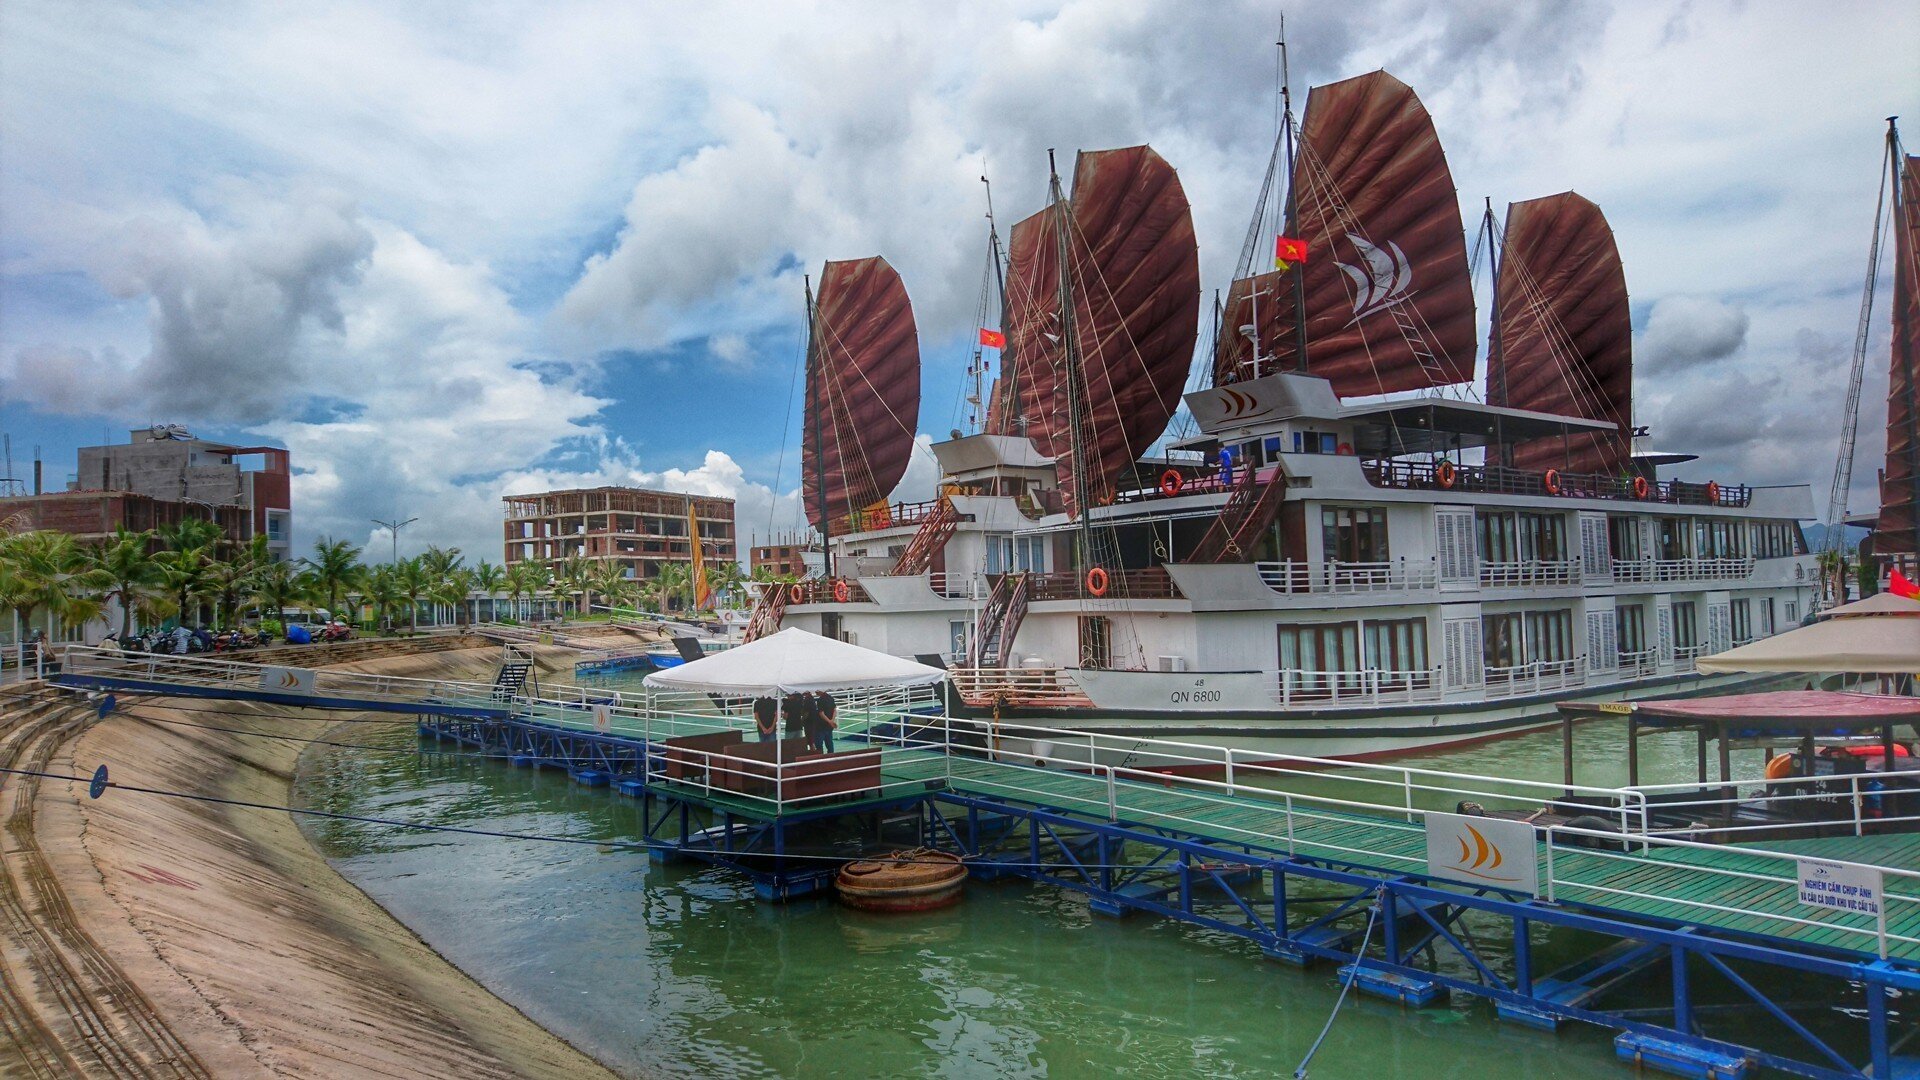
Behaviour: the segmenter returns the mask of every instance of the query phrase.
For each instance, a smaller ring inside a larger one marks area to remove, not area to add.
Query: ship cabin
[[[1638,455],[1620,476],[1512,468],[1512,448],[1557,440],[1570,446],[1606,424],[1437,396],[1368,402],[1342,402],[1323,378],[1281,373],[1186,395],[1201,433],[1147,458],[1081,521],[1068,516],[1054,463],[1023,437],[975,433],[933,445],[944,475],[939,499],[846,517],[831,529],[832,576],[798,589],[783,621],[901,655],[935,656],[959,670],[1067,670],[1081,683],[1127,671],[1253,673],[1277,703],[1381,703],[1524,694],[1692,672],[1692,659],[1789,628],[1811,614],[1817,574],[1800,523],[1814,516],[1807,486],[1761,487],[1659,476],[1688,455]]]

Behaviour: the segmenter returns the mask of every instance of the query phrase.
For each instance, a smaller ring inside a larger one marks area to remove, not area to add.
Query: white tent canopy
[[[1885,615],[1832,618],[1697,660],[1699,670],[1710,673],[1741,672],[1901,674],[1920,673],[1920,619]]]
[[[646,676],[646,687],[738,696],[774,696],[793,693],[932,685],[943,680],[947,674],[940,669],[790,627],[756,641]]]
[[[1817,614],[1820,619],[1872,616],[1920,617],[1920,601],[1886,592],[1828,609]]]

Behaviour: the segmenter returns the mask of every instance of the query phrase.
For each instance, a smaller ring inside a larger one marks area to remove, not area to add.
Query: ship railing
[[[1583,657],[1556,661],[1535,661],[1509,666],[1487,666],[1484,670],[1485,695],[1490,698],[1522,696],[1585,685],[1588,665]]]
[[[935,594],[948,599],[985,599],[991,590],[987,585],[985,576],[980,574],[952,574],[942,571],[935,571],[928,574],[929,589]]]
[[[786,586],[789,590],[788,605],[839,603],[872,603],[873,599],[858,579],[836,576],[805,579]]]
[[[1436,701],[1441,697],[1442,674],[1439,668],[1424,670],[1375,669],[1324,671],[1289,669],[1277,671],[1272,695],[1276,703],[1286,706],[1301,704],[1386,704]]]
[[[1164,568],[1150,567],[1137,569],[1107,570],[1107,587],[1102,597],[1095,597],[1088,589],[1086,575],[1078,571],[1057,571],[1029,574],[1028,579],[1028,594],[1030,602],[1091,599],[1182,599],[1183,595]]]
[[[1675,664],[1683,669],[1692,668],[1698,657],[1706,653],[1707,647],[1703,642],[1685,645],[1676,645],[1673,651]]]
[[[1255,563],[1256,569],[1265,584],[1276,593],[1360,593],[1376,591],[1409,591],[1434,589],[1438,584],[1437,560],[1430,558],[1423,560],[1402,559],[1378,562],[1325,562],[1317,566],[1310,562],[1281,561]]]
[[[1492,562],[1484,561],[1480,564],[1479,576],[1482,587],[1531,587],[1578,584],[1583,579],[1580,559],[1562,560],[1531,560]]]
[[[1653,648],[1619,653],[1617,659],[1617,673],[1622,678],[1642,677],[1655,673],[1658,665],[1657,651]]]
[[[1711,557],[1699,558],[1618,560],[1612,561],[1612,577],[1618,583],[1641,583],[1704,580],[1737,580],[1752,576],[1757,561],[1751,557]]]
[[[1084,703],[1087,699],[1084,691],[1069,674],[1054,666],[1019,667],[1015,668],[961,666],[950,669],[948,674],[956,692],[966,701],[973,704],[989,704],[997,700],[1027,703]]]
[[[921,521],[937,513],[942,501],[935,499],[909,503],[881,504],[837,518],[832,524],[832,534],[839,536],[851,533],[919,525]]]
[[[1568,472],[1563,470],[1526,470],[1502,466],[1451,463],[1451,484],[1443,484],[1438,462],[1384,460],[1363,462],[1364,473],[1374,486],[1454,492],[1633,501],[1663,504],[1744,507],[1750,504],[1752,489],[1745,485],[1728,485],[1670,480],[1647,483],[1642,495],[1633,477]],[[1559,490],[1549,491],[1549,471]]]

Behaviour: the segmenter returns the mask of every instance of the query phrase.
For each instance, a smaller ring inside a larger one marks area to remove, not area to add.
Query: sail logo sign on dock
[[[278,667],[266,667],[262,669],[260,683],[262,689],[273,693],[290,693],[309,694],[313,692],[314,672],[309,669]]]
[[[1535,829],[1529,822],[1432,812],[1426,815],[1426,850],[1429,876],[1448,880],[1538,894],[1538,866]]]
[[[1877,917],[1881,914],[1883,874],[1874,868],[1812,860],[1796,860],[1800,904],[1851,912]]]

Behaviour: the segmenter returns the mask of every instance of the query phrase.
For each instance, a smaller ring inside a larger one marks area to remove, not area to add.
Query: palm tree
[[[724,597],[731,601],[734,595],[746,578],[738,563],[730,559],[723,559],[707,568],[709,586],[716,598],[715,607],[719,607],[718,598]]]
[[[661,565],[658,574],[649,583],[657,599],[657,609],[663,615],[667,613],[674,598],[682,594],[691,581],[689,564],[668,562]]]
[[[391,565],[380,565],[365,576],[362,595],[363,600],[372,607],[375,620],[383,623],[391,630],[390,614],[405,598],[397,569]]]
[[[625,569],[617,563],[609,561],[601,564],[593,570],[590,580],[590,588],[603,599],[605,606],[617,607],[627,600],[634,584],[627,578]]]
[[[588,599],[592,570],[585,557],[574,555],[566,558],[552,577],[551,583],[555,592],[565,597],[573,598],[576,615],[584,614],[583,602]]]
[[[337,614],[341,592],[355,585],[364,571],[358,561],[362,550],[345,540],[336,540],[322,536],[315,544],[315,556],[300,560],[312,573],[321,593],[326,597],[329,613]]]
[[[286,609],[305,598],[312,583],[310,579],[298,573],[290,561],[269,562],[259,570],[255,577],[255,592],[262,608],[262,615],[283,622]]]
[[[9,589],[17,618],[30,625],[34,612],[45,609],[44,631],[49,639],[55,635],[55,619],[86,622],[99,607],[87,594],[104,586],[104,578],[88,567],[85,554],[70,534],[45,530],[36,530],[12,535],[4,539],[4,561],[10,564],[17,579]]]
[[[86,551],[86,563],[96,574],[102,586],[102,598],[117,601],[121,610],[120,635],[123,640],[131,635],[135,607],[162,586],[161,567],[149,551],[151,534],[144,532],[131,532],[122,528],[106,541]]]
[[[213,549],[224,537],[224,531],[213,520],[191,517],[156,529],[155,533],[165,551],[183,551],[193,549]]]
[[[410,631],[417,633],[418,625],[419,604],[422,599],[429,596],[437,584],[445,579],[431,575],[422,555],[401,561],[395,573],[401,596],[409,603]]]
[[[525,560],[513,565],[507,572],[507,587],[514,604],[515,618],[519,617],[520,612],[519,601],[522,596],[535,596],[549,584],[550,572],[544,564]]]
[[[208,546],[166,550],[154,556],[167,595],[172,598],[175,615],[183,625],[189,622],[198,599],[212,591],[215,584],[214,563]]]
[[[482,559],[471,570],[473,588],[487,595],[489,603],[489,621],[497,621],[497,594],[505,583],[507,576],[505,569]]]
[[[459,567],[434,584],[427,595],[437,603],[453,608],[456,627],[465,622],[466,603],[473,586],[473,570]]]
[[[214,600],[216,626],[226,627],[237,623],[242,605],[254,592],[258,571],[271,562],[266,535],[256,535],[248,543],[233,550],[227,558],[214,563],[210,576],[209,591]]]
[[[429,545],[420,557],[425,571],[432,582],[443,583],[457,570],[465,564],[460,548],[455,547],[445,548]],[[437,613],[434,621],[438,621]]]

